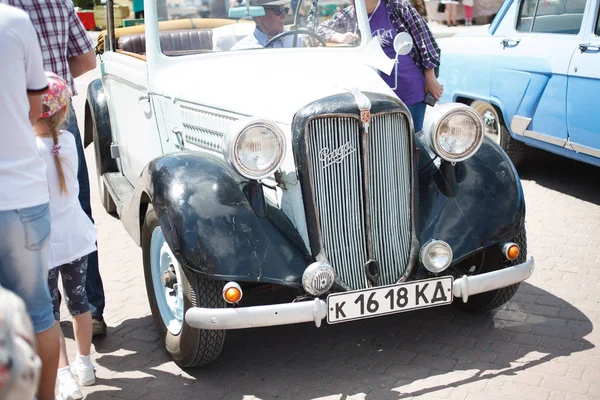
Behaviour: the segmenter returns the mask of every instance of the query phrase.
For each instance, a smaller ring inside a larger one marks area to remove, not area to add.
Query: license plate
[[[338,323],[413,310],[450,304],[453,299],[452,289],[453,281],[453,276],[444,277],[403,283],[370,289],[331,294],[327,297],[328,311],[327,319],[329,324]]]

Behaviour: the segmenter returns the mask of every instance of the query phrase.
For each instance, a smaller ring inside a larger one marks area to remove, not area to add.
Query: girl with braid
[[[71,133],[60,128],[67,116],[71,92],[66,82],[54,73],[46,72],[49,88],[42,98],[43,113],[34,126],[38,151],[41,157],[46,160],[50,201],[51,235],[50,239],[48,284],[53,305],[55,321],[60,321],[60,304],[61,298],[58,286],[58,277],[60,273],[68,310],[73,318],[73,327],[77,351],[76,359],[70,367],[66,351],[64,338],[61,334],[60,356],[58,372],[59,390],[63,400],[75,400],[84,398],[74,377],[77,377],[80,385],[87,386],[95,383],[95,372],[90,357],[92,334],[92,319],[85,289],[87,262],[87,255],[96,250],[96,234],[94,226],[81,207],[78,199],[79,189],[77,177],[78,167],[78,156],[74,138]]]

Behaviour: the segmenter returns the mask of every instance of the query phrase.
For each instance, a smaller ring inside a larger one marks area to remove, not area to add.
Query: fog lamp
[[[502,251],[503,255],[507,260],[512,261],[516,259],[519,255],[520,254],[520,250],[519,246],[515,243],[510,242],[512,243],[505,243],[502,247]]]
[[[235,304],[239,302],[242,298],[243,294],[241,287],[235,282],[228,282],[223,289],[223,297],[226,302],[230,304]]]
[[[332,286],[335,280],[335,274],[333,269],[327,261],[319,261],[309,265],[305,270],[302,277],[302,284],[305,291],[311,295],[318,296],[327,292]]]
[[[448,243],[440,240],[430,240],[420,250],[419,258],[424,267],[432,273],[439,273],[445,270],[451,264],[453,256],[452,250]]]

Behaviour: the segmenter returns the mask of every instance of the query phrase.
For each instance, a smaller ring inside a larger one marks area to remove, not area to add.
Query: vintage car
[[[254,23],[239,16],[263,16],[266,11],[262,6],[224,9],[222,3],[211,5],[211,18],[158,22],[160,4],[145,0],[145,27],[109,28],[98,43],[101,77],[88,86],[85,123],[85,143],[94,145],[102,203],[108,212],[117,213],[129,234],[142,249],[146,288],[156,327],[174,361],[184,368],[213,362],[222,351],[226,330],[308,322],[332,324],[453,303],[469,311],[485,311],[504,305],[533,271],[533,258],[527,258],[524,195],[514,166],[499,146],[484,136],[482,118],[465,104],[436,105],[426,118],[424,131],[414,132],[410,112],[380,77],[378,68],[388,73],[394,65],[370,33],[364,4],[357,0],[359,44],[333,46],[315,33],[317,0],[305,25],[291,25],[283,35],[302,36],[296,47],[231,50],[238,41],[255,30]],[[281,288],[294,294],[289,300],[254,305],[255,293]],[[397,52],[404,55],[413,43],[398,34]]]
[[[600,103],[600,0],[505,0],[493,22],[481,30],[438,40],[442,53],[440,80],[445,89],[442,101],[468,103],[482,115],[488,135],[501,145],[516,165],[525,157],[526,146],[535,147],[600,167],[600,115],[597,111]]]

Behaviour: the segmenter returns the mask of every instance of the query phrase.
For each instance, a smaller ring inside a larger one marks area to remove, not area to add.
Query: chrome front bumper
[[[227,330],[293,324],[313,321],[319,328],[322,321],[327,315],[327,302],[316,298],[312,301],[305,301],[294,303],[278,304],[259,306],[232,308],[191,308],[185,314],[185,320],[190,326],[198,329],[219,330]],[[512,285],[528,279],[532,275],[534,268],[534,260],[532,256],[527,262],[500,270],[473,276],[464,276],[454,281],[452,291],[454,296],[462,298],[465,303],[469,296]]]

